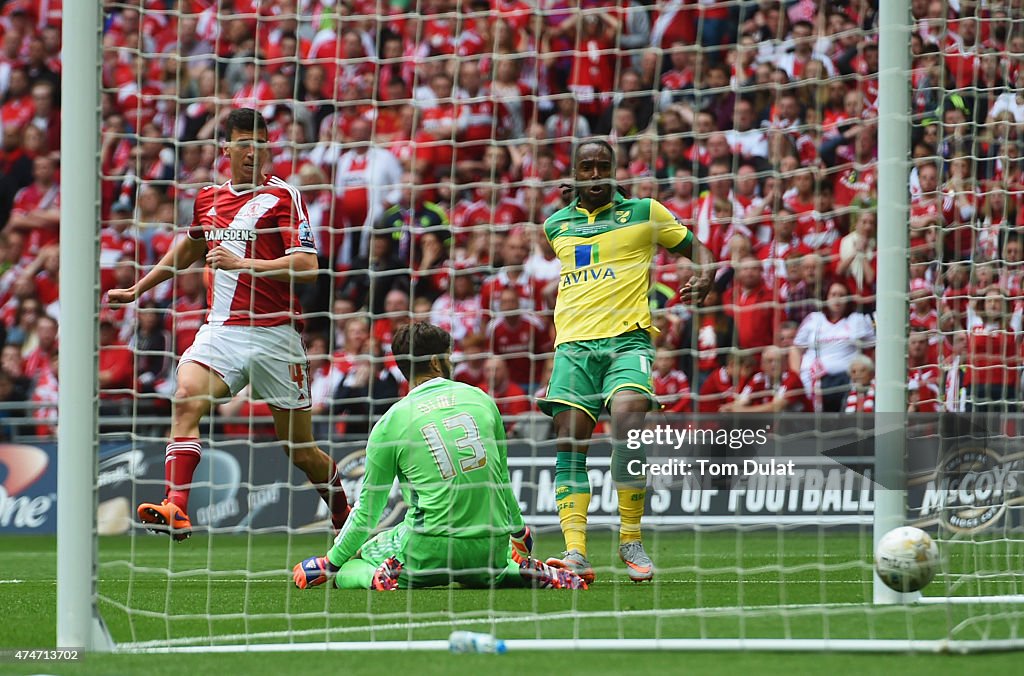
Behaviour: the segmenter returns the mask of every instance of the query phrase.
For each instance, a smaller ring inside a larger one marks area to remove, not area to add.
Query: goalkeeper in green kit
[[[395,361],[411,385],[408,395],[392,407],[374,426],[367,442],[365,475],[357,504],[326,556],[310,557],[293,567],[293,580],[300,589],[317,586],[333,578],[338,588],[382,590],[447,585],[456,582],[473,587],[510,586],[585,589],[587,585],[576,573],[550,566],[531,557],[532,538],[510,486],[503,421],[493,400],[478,388],[451,380],[450,354],[452,339],[446,331],[430,324],[411,324],[397,330],[392,345]],[[408,509],[403,523],[372,537],[397,476]]]

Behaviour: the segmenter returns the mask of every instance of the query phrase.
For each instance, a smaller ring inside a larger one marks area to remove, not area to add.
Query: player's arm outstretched
[[[697,273],[680,288],[681,297],[698,306],[702,304],[714,281],[715,267],[716,261],[711,251],[694,236],[693,232],[681,224],[671,212],[659,202],[652,199],[650,214],[655,227],[658,244],[673,252],[678,253],[690,259],[697,268]]]
[[[517,564],[530,557],[533,547],[532,533],[524,521],[518,501],[512,489],[507,460],[507,439],[502,418],[500,413],[493,401],[489,399],[492,410],[492,431],[497,453],[498,475],[503,484],[503,488],[500,493],[507,515],[513,558]]]
[[[194,239],[190,237],[182,237],[140,281],[126,289],[113,289],[108,292],[108,302],[121,304],[134,302],[145,293],[173,277],[178,270],[186,269],[194,263],[202,258],[207,246],[204,239]]]
[[[353,557],[366,542],[377,525],[387,503],[397,472],[397,449],[387,432],[386,416],[374,426],[367,441],[365,474],[356,506],[335,540],[334,544],[325,556],[309,557],[293,567],[293,576],[296,586],[302,589],[320,585],[328,581],[346,561]]]

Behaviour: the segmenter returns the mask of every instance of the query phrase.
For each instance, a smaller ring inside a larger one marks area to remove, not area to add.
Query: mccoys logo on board
[[[924,486],[916,525],[921,526],[939,523],[953,532],[972,533],[984,531],[998,522],[1010,506],[1024,505],[1024,451],[1002,456],[987,447],[961,447],[945,456],[931,475],[919,476],[909,481],[908,488]]]

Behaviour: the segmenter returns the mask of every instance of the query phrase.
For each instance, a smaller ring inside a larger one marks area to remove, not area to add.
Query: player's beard
[[[439,368],[441,375],[444,379],[451,379],[451,363],[449,358],[447,356],[443,357],[439,357]]]

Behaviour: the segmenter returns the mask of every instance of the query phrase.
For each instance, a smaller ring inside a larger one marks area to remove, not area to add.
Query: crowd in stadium
[[[456,341],[457,378],[486,388],[507,416],[531,411],[548,375],[560,267],[539,226],[567,202],[574,139],[599,134],[617,147],[618,183],[630,196],[658,198],[720,259],[715,287],[701,310],[679,303],[675,292],[694,271],[690,262],[661,251],[652,270],[651,301],[658,330],[653,384],[670,411],[872,411],[873,381],[878,83],[877,0],[640,1],[634,0],[365,0],[108,0],[102,58],[102,232],[100,244],[102,290],[127,286],[163,255],[192,219],[191,205],[199,187],[231,178],[217,144],[223,118],[233,107],[256,106],[270,122],[274,174],[301,187],[318,240],[322,277],[302,293],[317,413],[332,412],[355,433],[404,391],[401,375],[387,357],[391,334],[403,322],[428,320],[449,329]],[[913,0],[911,85],[913,110],[910,234],[909,410],[955,410],[1017,399],[1020,374],[1024,183],[1020,132],[1024,123],[1024,25],[1019,1]],[[0,2],[0,116],[2,120],[0,297],[6,334],[0,365],[0,394],[5,402],[35,401],[42,423],[53,417],[57,386],[60,75],[60,0]],[[206,295],[200,268],[131,307],[105,307],[101,315],[100,383],[105,401],[159,406],[172,390],[173,365],[203,322]],[[261,407],[242,397],[222,407],[222,414],[261,414]]]

